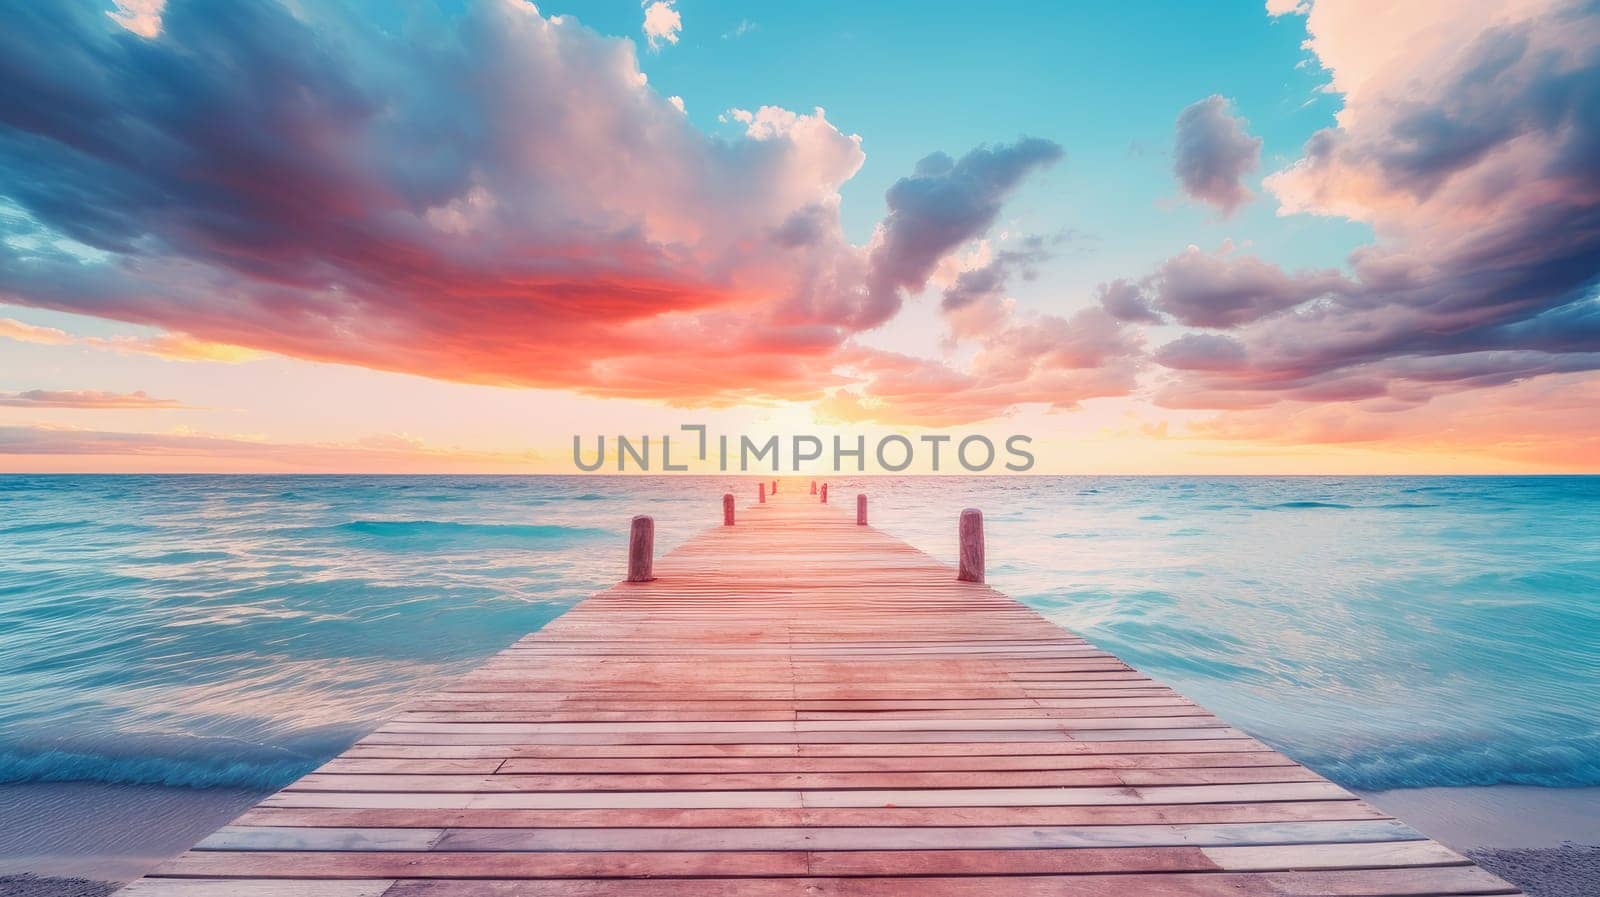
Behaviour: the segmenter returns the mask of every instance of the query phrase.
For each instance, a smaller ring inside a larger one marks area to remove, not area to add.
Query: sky
[[[352,2],[65,0],[12,10],[0,44],[0,471],[572,473],[574,438],[678,434],[683,423],[754,436],[1028,435],[1040,474],[1267,474],[1600,472],[1600,8],[1560,0],[1098,4],[994,3],[964,14],[911,3],[759,5],[687,0]]]

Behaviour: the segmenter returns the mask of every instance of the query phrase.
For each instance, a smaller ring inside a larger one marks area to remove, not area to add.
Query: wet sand
[[[1530,786],[1498,786],[1490,787],[1429,788],[1363,793],[1362,797],[1429,836],[1457,850],[1487,849],[1555,848],[1567,843],[1600,846],[1600,787],[1580,788],[1546,788]]]
[[[1467,855],[1486,869],[1523,888],[1528,897],[1600,897],[1600,847],[1568,845],[1564,847],[1536,849],[1498,849],[1490,848],[1468,851]]]
[[[0,876],[0,897],[102,897],[120,887],[120,883],[81,879],[40,877],[32,875]]]
[[[252,791],[65,783],[0,785],[0,897],[100,897],[181,852],[261,799],[265,795]],[[1366,799],[1441,842],[1464,853],[1534,897],[1600,897],[1600,788],[1566,789],[1502,786],[1483,788],[1433,788],[1363,794]]]
[[[27,874],[50,878],[121,882],[135,878],[183,851],[263,798],[262,792],[227,789],[200,789],[84,783],[34,783],[0,785],[0,877],[0,894],[76,894],[66,884],[58,891],[39,890],[40,885],[18,884],[14,877]]]
[[[1600,897],[1600,788],[1551,789],[1528,786],[1412,789],[1362,794],[1365,799],[1444,844],[1462,852],[1493,873],[1522,888],[1529,897]]]

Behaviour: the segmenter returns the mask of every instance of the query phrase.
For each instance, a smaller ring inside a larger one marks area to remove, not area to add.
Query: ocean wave
[[[551,524],[505,524],[471,523],[425,520],[356,520],[328,528],[338,533],[359,538],[380,545],[391,544],[403,547],[419,545],[458,545],[464,547],[481,547],[530,546],[554,547],[608,535],[608,530]]]
[[[0,527],[0,535],[17,535],[60,532],[80,530],[92,530],[99,535],[137,534],[154,532],[157,527],[130,523],[104,523],[92,520],[71,520],[69,521],[51,521]]]
[[[1339,509],[1351,509],[1352,505],[1334,502],[1305,500],[1282,502],[1266,506],[1262,509],[1314,509],[1318,508]]]
[[[96,522],[87,520],[73,520],[71,521],[53,521],[0,527],[0,534],[9,535],[63,531],[93,527]]]
[[[173,551],[147,557],[135,559],[140,563],[149,564],[189,564],[210,561],[226,561],[234,558],[233,554],[226,551],[204,550],[190,550],[188,551]]]
[[[1438,507],[1439,505],[1432,503],[1408,502],[1396,502],[1375,506],[1379,509],[1389,510],[1394,509],[1421,509]]]
[[[1385,746],[1353,753],[1323,753],[1296,757],[1331,779],[1351,789],[1374,791],[1430,787],[1517,785],[1568,788],[1600,785],[1600,735],[1554,742],[1532,743],[1522,740],[1457,742]]]
[[[142,756],[114,756],[57,750],[34,751],[0,751],[0,783],[87,782],[114,784],[158,785],[193,788],[243,788],[261,790],[275,790],[311,771],[321,761],[303,757],[276,759],[245,759],[217,755],[188,757]]]

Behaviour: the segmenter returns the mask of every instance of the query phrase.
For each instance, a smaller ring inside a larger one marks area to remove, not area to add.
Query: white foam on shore
[[[1514,849],[1559,847],[1566,843],[1600,845],[1600,787],[1576,788],[1550,788],[1506,785],[1502,786],[1404,789],[1382,792],[1361,793],[1363,798],[1388,813],[1406,821],[1426,835],[1457,850],[1484,848]]]

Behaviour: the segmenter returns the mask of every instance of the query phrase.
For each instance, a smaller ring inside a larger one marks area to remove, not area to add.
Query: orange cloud
[[[168,332],[146,337],[124,336],[102,337],[81,337],[57,328],[32,325],[9,318],[0,318],[0,338],[33,344],[61,346],[74,345],[154,356],[171,360],[240,363],[266,357],[267,353],[241,346],[207,341],[179,332]]]
[[[17,341],[45,345],[66,345],[74,342],[76,338],[60,329],[32,325],[9,318],[0,318],[0,337]]]
[[[1469,392],[1453,392],[1401,413],[1385,413],[1381,403],[1297,403],[1270,408],[1226,412],[1187,427],[1188,436],[1276,446],[1363,446],[1398,453],[1425,453],[1502,459],[1557,470],[1600,471],[1600,420],[1592,411],[1600,405],[1600,374],[1574,373],[1530,380]]]
[[[82,341],[89,346],[123,352],[149,355],[170,360],[239,363],[257,360],[269,356],[266,352],[241,346],[202,340],[183,333],[170,332],[148,337],[123,336],[104,338],[87,338]]]

